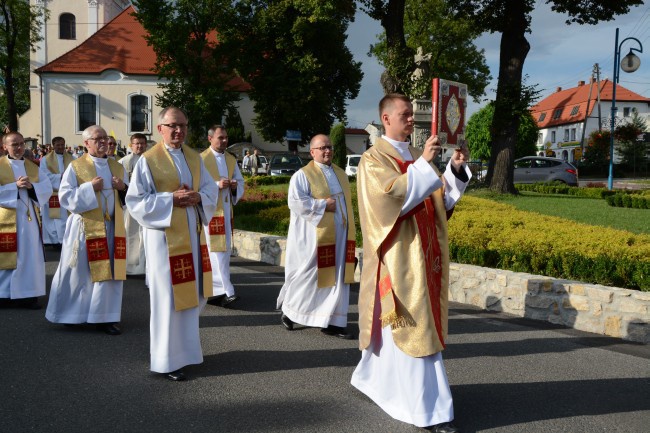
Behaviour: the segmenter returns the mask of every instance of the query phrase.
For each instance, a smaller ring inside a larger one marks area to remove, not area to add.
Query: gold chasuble
[[[18,248],[17,229],[17,208],[10,208],[0,207],[0,269],[5,270],[16,269],[17,265],[17,252]],[[9,162],[8,156],[0,157],[0,185],[5,185],[16,182],[12,168]],[[29,160],[25,160],[25,171],[31,182],[36,183],[39,181],[39,175],[38,166]],[[36,213],[36,217],[40,226],[40,221],[37,206],[32,206]],[[28,213],[29,220],[32,220]]]
[[[61,208],[58,196],[58,190],[54,189],[53,193],[48,202],[49,208],[48,214],[50,219],[60,219],[60,212]],[[45,159],[46,165],[49,171],[54,174],[61,174],[59,170],[58,160],[56,152],[52,151],[46,155]],[[64,171],[74,159],[68,152],[63,152],[63,159]]]
[[[199,303],[196,284],[193,256],[188,230],[188,220],[186,208],[173,207],[170,227],[165,229],[170,265],[171,280],[174,294],[174,305],[176,311],[197,307]],[[173,160],[163,143],[159,142],[141,156],[146,160],[154,180],[155,187],[157,192],[174,192],[182,185]],[[200,261],[202,265],[203,290],[205,298],[212,296],[212,270],[207,245],[201,223],[197,214],[197,231],[200,235]],[[199,154],[188,146],[183,145],[182,150],[191,173],[194,191],[199,191],[200,187],[201,165],[201,158]]]
[[[412,357],[421,357],[434,354],[444,349],[447,335],[447,319],[449,259],[447,233],[447,214],[444,203],[444,187],[437,190],[414,209],[400,217],[407,190],[407,167],[413,162],[405,162],[395,148],[385,140],[379,138],[373,147],[364,153],[359,166],[357,182],[360,218],[364,242],[364,266],[362,271],[359,304],[360,348],[365,349],[370,345],[375,303],[379,301],[381,308],[381,326],[390,325],[395,343],[400,350]],[[414,160],[420,158],[421,150],[409,147]],[[434,167],[435,175],[440,176],[439,172]],[[378,292],[380,299],[375,299]]]
[[[317,248],[317,288],[333,287],[336,283],[336,269],[335,265],[336,247],[336,230],[334,212],[325,212],[316,228]],[[354,283],[355,250],[356,246],[356,231],[350,194],[350,188],[348,178],[345,172],[336,165],[331,165],[342,188],[345,198],[347,214],[344,218],[344,225],[347,218],[347,235],[344,283]],[[331,196],[328,183],[322,171],[312,160],[302,169],[310,185],[312,196],[317,199],[325,199]]]
[[[225,218],[221,196],[221,190],[220,192],[215,212],[209,223],[210,249],[214,252],[223,252],[227,251],[225,225]],[[215,181],[219,181],[222,177],[219,172],[215,157],[210,147],[200,154],[207,170]],[[233,178],[236,161],[235,157],[225,151],[224,155],[228,173],[224,174],[224,177]],[[230,209],[231,211],[229,217],[231,221],[231,229],[233,226],[233,209],[231,205]],[[229,200],[230,195],[226,193],[226,201]]]
[[[102,209],[101,191],[96,191],[97,208],[81,213],[86,241],[86,247],[92,282],[112,280],[126,280],[126,235],[123,212],[117,191],[113,189],[114,201],[114,215],[113,270],[111,264],[109,248],[105,223],[111,220],[107,209],[105,214]],[[95,165],[90,155],[86,153],[81,157],[71,162],[76,175],[78,185],[92,181],[97,175]],[[108,163],[112,176],[122,179],[124,171],[123,167],[112,159],[108,157]]]

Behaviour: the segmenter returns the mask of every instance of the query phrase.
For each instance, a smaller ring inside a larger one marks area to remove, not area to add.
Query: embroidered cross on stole
[[[331,287],[336,284],[336,269],[335,265],[336,249],[336,226],[333,212],[325,212],[316,229],[317,245],[317,264],[318,268],[317,275],[317,288]],[[344,193],[347,211],[347,234],[344,283],[354,283],[355,250],[356,246],[356,231],[351,200],[349,182],[347,176],[343,170],[332,164],[335,173]],[[302,169],[310,185],[312,196],[317,199],[325,199],[331,196],[327,181],[322,170],[312,161]]]
[[[17,212],[16,208],[10,208],[0,207],[0,269],[7,270],[16,269],[17,265],[17,250],[18,246],[17,231]],[[4,185],[16,182],[13,171],[7,155],[0,158],[0,185]],[[25,171],[31,182],[36,183],[39,181],[39,177],[38,166],[30,161],[25,160]],[[40,226],[40,220],[37,206],[32,206],[35,212]],[[28,205],[32,202],[30,198]]]
[[[86,240],[86,247],[92,282],[112,280],[126,280],[126,235],[123,212],[117,191],[113,189],[114,199],[114,218],[113,267],[111,267],[110,255],[105,223],[105,216],[102,208],[101,191],[96,191],[97,208],[81,213],[83,221],[83,228]],[[90,181],[97,176],[95,165],[89,153],[71,162],[79,185]],[[112,176],[123,178],[123,167],[112,159],[108,157],[108,163]]]

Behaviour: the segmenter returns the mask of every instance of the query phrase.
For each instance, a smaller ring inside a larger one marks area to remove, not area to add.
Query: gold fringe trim
[[[408,318],[404,316],[398,315],[396,311],[394,310],[380,317],[380,319],[382,328],[390,324],[392,330],[409,327],[415,327],[416,325],[415,321],[411,318]]]

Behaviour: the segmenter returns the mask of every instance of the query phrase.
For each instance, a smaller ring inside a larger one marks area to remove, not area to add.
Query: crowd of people
[[[44,256],[34,258],[33,253],[42,254],[42,243],[60,245],[61,257],[50,288],[46,319],[69,327],[89,322],[108,335],[120,335],[122,288],[128,274],[144,274],[150,295],[150,370],[172,381],[186,380],[185,366],[203,363],[198,317],[207,303],[230,309],[239,299],[230,278],[234,208],[244,193],[244,180],[235,158],[225,151],[229,138],[224,125],[213,125],[208,132],[209,147],[200,154],[185,144],[188,116],[179,108],[167,107],[160,113],[157,129],[162,139],[147,151],[146,136],[137,133],[130,139],[131,154],[118,161],[113,158],[117,142],[98,124],[83,130],[84,153],[75,158],[62,137],[56,137],[38,165],[26,158],[24,138],[15,131],[1,138],[5,154],[0,160],[0,298],[27,308],[41,308],[37,298],[46,294]],[[447,221],[471,178],[466,146],[456,150],[442,175],[432,162],[442,149],[434,135],[418,150],[407,141],[413,130],[413,108],[407,96],[389,93],[380,101],[379,112],[385,134],[362,156],[357,175],[359,214],[365,250],[359,297],[359,344],[361,359],[350,382],[393,418],[439,433],[454,433],[453,402],[441,354],[447,337],[448,256]],[[350,188],[345,172],[332,163],[333,147],[328,136],[319,133],[310,140],[311,162],[291,176],[287,201],[291,214],[285,261],[285,282],[276,301],[282,327],[291,332],[298,326],[320,328],[325,335],[346,339],[356,338],[347,326],[350,284],[354,282],[356,235]],[[242,170],[254,174],[257,168],[255,155],[245,155]]]

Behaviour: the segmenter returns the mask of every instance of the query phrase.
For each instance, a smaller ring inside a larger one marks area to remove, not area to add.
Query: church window
[[[82,131],[88,127],[97,124],[97,96],[89,93],[79,94],[77,100],[78,122],[78,131]]]
[[[137,94],[129,96],[129,133],[144,132],[150,132],[150,97],[146,95]]]
[[[69,13],[63,13],[59,18],[59,39],[76,39],[76,20],[74,15]]]

